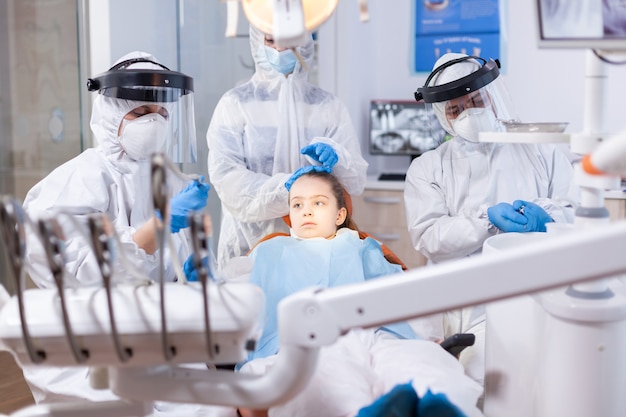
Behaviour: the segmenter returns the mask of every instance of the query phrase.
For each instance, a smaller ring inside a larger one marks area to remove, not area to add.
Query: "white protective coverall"
[[[579,202],[578,190],[573,180],[573,168],[564,153],[554,145],[547,145],[473,142],[456,135],[450,123],[445,120],[445,111],[440,103],[434,103],[433,107],[441,124],[454,138],[414,160],[407,173],[404,196],[408,228],[413,246],[433,264],[481,253],[483,242],[499,231],[488,219],[487,208],[502,202],[510,203],[518,199],[534,202],[543,208],[555,222],[574,222],[574,208]],[[444,314],[444,321],[434,316],[430,322],[422,321],[422,329],[415,327],[421,337],[442,338],[461,332],[472,332],[477,336],[475,345],[462,352],[460,358],[470,376],[482,383],[484,376],[484,306],[477,306]],[[480,67],[474,60],[455,64],[443,70],[431,85],[440,85],[468,75]],[[448,54],[436,63],[435,67],[462,55]],[[498,91],[488,90],[495,102]],[[489,90],[492,83],[482,87]]]
[[[86,216],[100,213],[108,215],[122,243],[122,249],[137,270],[154,280],[158,278],[159,259],[158,252],[149,255],[133,241],[132,236],[154,213],[151,191],[150,161],[134,161],[123,150],[118,139],[118,131],[121,121],[128,112],[139,106],[153,103],[119,99],[97,94],[93,105],[90,125],[93,131],[96,147],[87,149],[79,155],[58,167],[33,187],[26,195],[23,207],[31,220],[53,216],[59,211],[71,214],[84,225]],[[66,259],[67,279],[74,280],[73,285],[102,285],[102,277],[91,248],[65,215],[58,215],[58,219],[66,235],[64,251]],[[27,260],[28,272],[35,283],[40,287],[49,288],[55,285],[42,247],[32,229],[28,228]],[[184,260],[191,251],[186,230],[172,235],[180,259]],[[167,176],[172,196],[182,189],[183,183],[172,174]],[[123,277],[124,268],[121,262],[121,256],[116,256],[114,277]],[[136,52],[127,55],[117,62],[139,57],[157,60],[149,54]],[[162,69],[156,65],[148,63],[134,64],[129,68]],[[174,270],[170,267],[165,274],[171,281],[174,277]],[[172,264],[166,260],[166,265]]]
[[[124,250],[136,269],[154,279],[158,278],[158,250],[153,254],[148,254],[134,243],[131,235],[154,214],[150,188],[150,161],[137,162],[131,159],[123,152],[118,139],[118,130],[123,117],[134,108],[150,103],[118,99],[96,94],[90,123],[97,147],[89,149],[57,168],[29,191],[24,202],[24,208],[29,217],[35,220],[40,217],[51,216],[59,210],[73,214],[78,220],[89,214],[104,213],[108,215],[121,239]],[[21,367],[37,404],[84,400],[95,401],[113,400],[118,398],[109,390],[95,390],[89,384],[90,369],[86,367],[69,367],[65,368],[29,365]],[[70,285],[102,285],[102,277],[89,243],[84,241],[81,235],[72,233],[73,224],[69,222],[66,216],[57,216],[68,236],[65,248],[67,275]],[[42,247],[37,241],[31,230],[27,239],[27,265],[30,276],[38,286],[48,288],[54,284]],[[206,406],[156,402],[153,416],[197,416]],[[191,252],[191,246],[188,240],[188,231],[183,230],[171,235],[181,263]],[[172,196],[183,188],[183,183],[169,174]],[[157,61],[152,55],[135,52],[122,57],[118,62],[138,57],[142,57]],[[128,68],[159,69],[163,68],[149,63],[133,64]],[[114,279],[123,275],[123,266],[119,264],[119,255],[115,264]],[[175,275],[170,266],[166,271],[166,279],[173,280]],[[166,250],[166,265],[171,265],[169,254]]]
[[[293,72],[286,77],[271,67],[267,59],[264,47],[264,34],[250,26],[250,45],[256,68],[255,73],[249,81],[225,93],[216,106],[207,134],[209,152],[208,161],[209,178],[222,202],[222,218],[218,249],[218,265],[223,268],[229,259],[246,254],[265,235],[276,232],[288,233],[288,227],[280,217],[288,213],[288,193],[284,184],[299,167],[312,164],[300,152],[301,148],[312,143],[320,142],[332,145],[339,158],[332,171],[351,195],[362,194],[366,179],[367,162],[362,157],[359,142],[347,110],[342,102],[331,94],[308,82],[308,69],[297,63]],[[314,44],[312,40],[297,49],[309,68],[313,64]]]
[[[466,375],[458,361],[432,341],[417,340],[406,321],[368,329],[353,329],[331,345],[322,347],[315,371],[311,380],[303,391],[284,403],[271,407],[268,414],[272,417],[352,416],[390,390],[396,384],[410,381],[421,398],[427,388],[444,394],[469,417],[482,416],[475,403],[482,392],[482,387]],[[274,237],[257,245],[248,257],[255,259],[249,281],[261,287],[266,295],[266,306],[263,333],[249,359],[241,368],[242,373],[263,374],[276,363],[278,349],[277,306],[287,296],[308,287],[331,288],[376,279],[401,272],[401,266],[389,263],[384,257],[380,244],[371,238],[360,239],[357,232],[344,227],[331,240],[321,237],[302,239],[294,235]]]

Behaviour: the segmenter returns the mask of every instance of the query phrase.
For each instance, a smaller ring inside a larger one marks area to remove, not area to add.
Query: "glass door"
[[[202,174],[208,181],[206,134],[213,110],[221,96],[229,89],[250,78],[254,70],[248,39],[248,22],[241,12],[238,27],[238,37],[226,38],[226,2],[217,0],[110,0],[105,3],[100,0],[81,0],[89,4],[89,55],[93,61],[105,54],[109,57],[108,65],[128,52],[138,50],[151,53],[165,65],[193,77],[194,87],[195,115],[198,145],[198,163],[183,166],[184,171]],[[221,209],[220,201],[212,188],[208,205],[213,221],[215,241],[219,235]],[[109,69],[102,64],[92,66],[92,71],[97,73]],[[102,16],[107,15],[108,23]],[[103,11],[94,10],[105,7]],[[90,100],[87,94],[84,100]]]
[[[248,35],[248,23],[241,12],[236,38],[225,38],[226,24],[226,6],[224,2],[212,0],[180,0],[180,14],[179,25],[180,47],[179,56],[181,70],[194,77],[196,119],[199,161],[198,168],[209,180],[207,162],[208,150],[206,140],[206,135],[215,106],[225,92],[250,78],[255,70],[251,54]],[[215,244],[219,235],[221,208],[218,196],[212,188],[208,206],[213,219]]]
[[[81,114],[80,110],[77,5],[76,0],[0,0],[0,194],[12,195],[21,202],[30,188],[53,169],[81,152]],[[13,278],[8,271],[3,248],[0,248],[0,282],[11,292],[13,288]]]

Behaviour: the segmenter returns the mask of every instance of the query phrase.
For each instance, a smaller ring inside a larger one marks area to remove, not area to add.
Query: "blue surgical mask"
[[[265,45],[265,50],[268,61],[275,70],[283,74],[287,74],[292,73],[294,69],[297,61],[296,57],[292,50],[288,49],[287,50],[279,51],[275,49]]]

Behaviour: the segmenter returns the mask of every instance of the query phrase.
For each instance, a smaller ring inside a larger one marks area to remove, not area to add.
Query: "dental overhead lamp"
[[[251,24],[263,32],[272,35],[276,44],[282,47],[294,47],[304,44],[308,38],[308,34],[325,22],[333,14],[339,0],[242,0],[242,7],[245,14]]]
[[[241,1],[243,12],[251,24],[261,31],[267,34],[272,34],[275,44],[281,47],[290,48],[302,45],[307,41],[309,34],[323,24],[334,12],[338,4],[338,0],[227,0],[227,22],[226,37],[236,36],[236,29],[238,17],[238,3]],[[367,21],[369,17],[367,0],[358,0],[361,21]]]

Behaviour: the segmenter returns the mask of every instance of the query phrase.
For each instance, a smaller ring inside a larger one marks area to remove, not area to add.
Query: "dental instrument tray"
[[[508,121],[500,121],[505,128],[507,132],[534,133],[534,132],[541,133],[563,133],[569,124],[568,122],[530,122]]]
[[[161,344],[162,319],[167,321],[167,341],[176,353],[165,362],[178,363],[205,362],[219,364],[232,364],[245,359],[256,338],[259,326],[259,318],[264,305],[264,296],[256,286],[246,283],[226,283],[211,285],[207,288],[211,321],[212,355],[207,354],[206,342],[202,311],[204,306],[201,287],[195,283],[184,285],[177,283],[165,283],[165,316],[161,314],[160,304],[159,285],[117,285],[112,290],[112,299],[116,314],[117,331],[124,347],[132,353],[126,362],[121,363],[114,348],[105,290],[97,287],[85,288],[64,288],[67,311],[76,341],[87,357],[83,365],[92,366],[111,365],[136,367],[163,364],[164,360]],[[68,346],[68,336],[59,311],[59,296],[56,289],[30,289],[23,292],[25,311],[32,340],[44,358],[41,364],[56,366],[74,366],[78,365]],[[0,342],[15,352],[21,363],[31,363],[23,336],[17,299],[14,295],[0,311]]]

